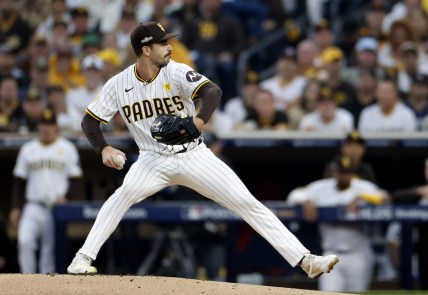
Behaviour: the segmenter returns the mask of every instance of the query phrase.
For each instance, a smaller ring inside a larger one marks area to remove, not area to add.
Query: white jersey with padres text
[[[70,142],[64,138],[58,137],[56,141],[48,145],[42,144],[38,138],[24,144],[19,152],[14,170],[14,176],[27,180],[26,191],[26,200],[32,202],[40,202],[50,206],[59,197],[65,197],[69,187],[69,177],[80,177],[82,174],[78,153],[76,147]]]
[[[129,67],[122,72],[112,78],[106,83],[101,92],[87,107],[87,112],[96,119],[107,124],[118,110],[133,136],[140,150],[148,150],[163,153],[174,153],[183,149],[182,145],[176,146],[168,146],[159,143],[151,136],[150,129],[152,123],[156,117],[162,113],[173,113],[179,115],[193,116],[196,115],[194,103],[195,95],[199,88],[209,81],[206,77],[194,71],[187,65],[175,62],[171,60],[166,66],[162,67],[156,75],[149,81],[145,81],[138,76],[135,64]]]

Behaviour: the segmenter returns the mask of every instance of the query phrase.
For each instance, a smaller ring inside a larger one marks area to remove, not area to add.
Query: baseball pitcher
[[[96,258],[100,249],[130,207],[170,185],[182,185],[190,188],[236,213],[261,235],[293,266],[300,265],[307,272],[309,277],[316,277],[331,270],[338,260],[336,255],[322,256],[312,255],[272,212],[254,197],[234,172],[208,149],[200,135],[203,128],[218,105],[222,93],[219,87],[202,75],[186,65],[171,60],[172,47],[167,41],[178,34],[167,33],[159,23],[153,22],[139,24],[129,36],[138,61],[107,81],[101,92],[87,108],[87,113],[82,121],[82,128],[94,148],[101,156],[104,164],[115,169],[122,169],[126,156],[123,152],[109,145],[105,140],[100,129],[99,123],[107,123],[118,111],[122,116],[140,149],[139,158],[131,167],[124,179],[123,183],[103,205],[84,244],[68,267],[68,272],[72,274],[88,274],[98,272],[91,264]],[[197,113],[194,102],[197,98],[202,101]]]

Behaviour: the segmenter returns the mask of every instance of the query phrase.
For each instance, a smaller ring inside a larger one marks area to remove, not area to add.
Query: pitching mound
[[[85,294],[96,295],[135,294],[166,295],[194,295],[198,294],[211,295],[280,295],[337,295],[340,293],[334,293],[294,289],[263,286],[206,281],[187,279],[165,277],[145,276],[114,276],[106,275],[84,276],[58,275],[24,274],[1,274],[0,278],[1,294],[6,295],[35,295],[53,295],[66,294],[81,295]]]

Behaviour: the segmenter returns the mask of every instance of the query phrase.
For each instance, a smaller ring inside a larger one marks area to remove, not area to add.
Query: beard
[[[170,62],[171,58],[171,54],[166,54],[168,55],[165,55],[163,59],[158,61],[156,64],[158,65],[156,66],[163,67],[165,66]]]
[[[169,59],[165,61],[160,64],[159,67],[163,67],[167,65],[170,61]]]

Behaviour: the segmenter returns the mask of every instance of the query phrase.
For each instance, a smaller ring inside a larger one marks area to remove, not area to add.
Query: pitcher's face
[[[169,41],[164,41],[160,43],[156,43],[151,46],[150,53],[150,61],[154,64],[158,66],[164,66],[168,64],[171,58],[172,50],[173,49],[172,45],[167,42]]]

